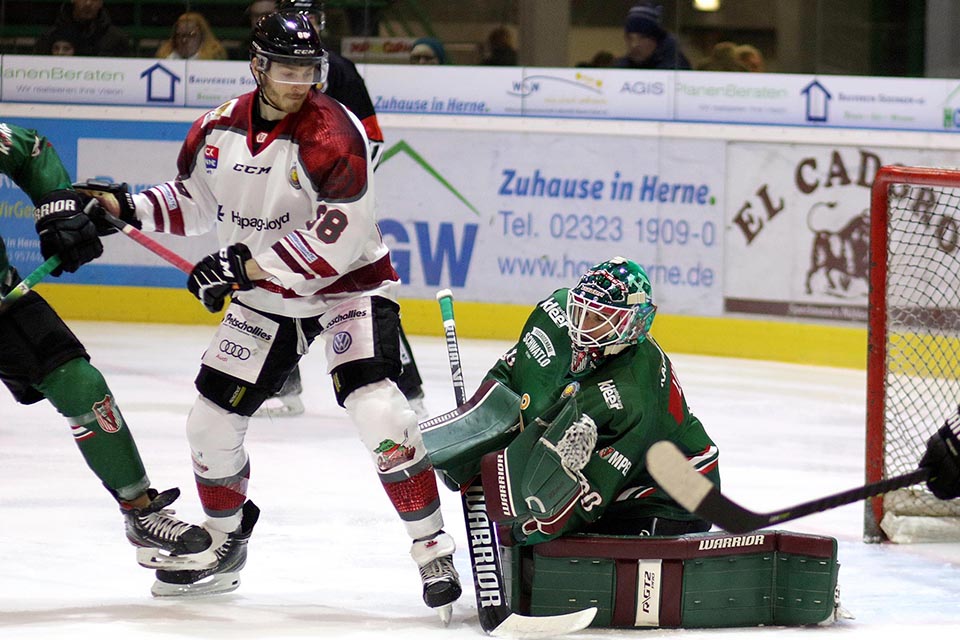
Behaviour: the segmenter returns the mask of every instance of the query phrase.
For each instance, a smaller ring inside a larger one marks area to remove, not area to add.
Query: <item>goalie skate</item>
[[[151,592],[155,597],[204,596],[232,592],[240,586],[239,572],[245,566],[249,539],[260,512],[258,507],[249,500],[243,505],[243,515],[240,527],[234,533],[226,534],[215,531],[211,531],[216,562],[213,567],[199,570],[158,570]]]
[[[179,497],[179,489],[174,488],[160,493],[153,489],[146,491],[151,503],[144,507],[137,508],[126,502],[120,501],[120,509],[124,517],[127,539],[137,548],[137,560],[140,565],[150,569],[179,568],[205,569],[216,565],[217,557],[211,548],[212,542],[210,534],[201,527],[187,523],[173,517],[174,510],[166,508]]]
[[[462,591],[458,574],[453,563],[453,554],[455,550],[455,543],[452,537],[441,530],[430,538],[414,541],[410,554],[418,565],[423,586],[423,600],[428,607],[435,609],[444,625],[449,624],[452,614],[452,605],[460,596]]]

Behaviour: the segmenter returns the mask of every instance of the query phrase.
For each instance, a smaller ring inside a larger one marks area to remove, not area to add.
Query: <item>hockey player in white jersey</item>
[[[259,509],[246,497],[251,465],[244,443],[249,417],[280,385],[319,335],[337,399],[351,417],[373,459],[380,480],[413,541],[411,553],[421,572],[424,601],[446,619],[461,590],[453,562],[454,540],[444,531],[435,474],[423,446],[415,415],[395,382],[400,372],[397,291],[399,281],[375,221],[373,179],[365,132],[357,119],[337,101],[310,88],[327,74],[327,57],[318,36],[302,13],[284,12],[264,16],[255,27],[251,50],[251,70],[258,88],[212,110],[195,122],[180,150],[177,179],[133,195],[120,192],[118,214],[141,223],[144,230],[192,236],[216,226],[221,250],[196,263],[187,287],[212,312],[221,311],[228,296],[233,299],[203,358],[196,383],[199,394],[186,423],[199,494],[221,563],[208,571],[157,571],[156,595],[214,593],[235,590]]]

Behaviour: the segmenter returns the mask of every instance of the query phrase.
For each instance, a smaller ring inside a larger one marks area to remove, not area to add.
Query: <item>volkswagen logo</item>
[[[251,354],[251,350],[245,346],[226,340],[222,340],[219,345],[219,350],[223,353],[234,357],[240,360],[246,360],[250,358]]]
[[[352,343],[352,336],[347,332],[338,332],[333,339],[333,349],[335,353],[342,354],[348,350]]]

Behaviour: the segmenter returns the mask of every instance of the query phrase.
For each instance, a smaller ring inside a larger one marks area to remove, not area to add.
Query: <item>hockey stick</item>
[[[59,256],[55,255],[49,258],[45,261],[5,295],[0,300],[0,311],[4,310],[29,291],[40,281],[57,268],[61,263]]]
[[[593,607],[580,611],[561,615],[530,617],[512,612],[507,602],[495,523],[488,517],[483,487],[478,476],[463,487],[461,495],[464,517],[470,543],[470,553],[479,621],[484,632],[496,637],[532,638],[561,635],[578,631],[588,627],[598,610]],[[456,405],[463,405],[467,400],[462,371],[453,307],[453,294],[448,288],[435,294],[440,306]]]
[[[188,275],[192,272],[194,265],[174,252],[148,236],[134,226],[114,216],[103,208],[102,215],[105,221],[119,230],[142,246]]]
[[[668,441],[659,441],[649,448],[646,457],[647,468],[660,487],[687,510],[731,533],[745,533],[834,508],[922,482],[928,479],[930,472],[925,468],[846,491],[767,513],[759,513],[748,510],[722,495],[713,483],[695,470],[686,457],[674,444]]]

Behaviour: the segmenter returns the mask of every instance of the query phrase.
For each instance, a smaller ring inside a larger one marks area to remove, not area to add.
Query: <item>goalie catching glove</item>
[[[97,199],[105,210],[122,221],[139,229],[143,226],[137,217],[135,203],[127,183],[111,183],[106,181],[93,179],[73,184],[74,189],[84,194]],[[117,232],[118,228],[106,220],[103,215],[90,215],[100,236],[106,236]]]
[[[36,230],[39,236],[41,252],[45,260],[57,254],[61,260],[61,265],[52,271],[52,275],[59,276],[65,271],[73,273],[82,265],[95,259],[104,252],[97,230],[88,213],[100,208],[96,201],[85,197],[71,190],[63,189],[52,191],[39,199],[34,212]]]
[[[249,248],[240,242],[207,256],[195,265],[188,279],[187,285],[190,292],[201,301],[208,310],[214,313],[222,310],[226,299],[233,290],[249,290],[253,288],[253,284],[246,272],[245,262],[252,258]]]
[[[928,440],[926,451],[919,464],[920,467],[927,467],[930,471],[930,477],[927,482],[928,489],[938,498],[944,500],[960,497],[960,439],[957,434],[960,429],[960,416],[954,415]]]
[[[581,415],[576,402],[571,398],[564,398],[559,413],[552,409],[545,412],[545,416],[554,412],[555,416],[548,423],[539,418],[519,435],[505,450],[486,455],[482,462],[482,478],[490,516],[494,521],[514,524],[514,536],[519,540],[538,532],[549,537],[562,534],[577,505],[592,489],[583,471],[593,454],[597,439],[597,426],[588,414]]]

